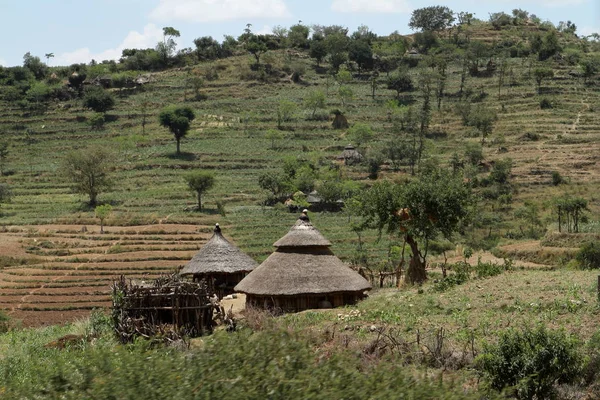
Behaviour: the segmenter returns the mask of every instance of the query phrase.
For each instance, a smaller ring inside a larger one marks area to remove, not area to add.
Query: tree
[[[286,193],[291,192],[292,189],[288,179],[283,174],[275,172],[265,172],[259,176],[258,181],[260,187],[265,190],[269,191],[273,197],[277,197],[281,195]]]
[[[23,67],[29,69],[34,75],[37,80],[43,79],[47,75],[48,71],[48,66],[41,61],[39,57],[31,55],[28,51],[23,57]]]
[[[328,53],[327,46],[324,40],[322,39],[319,40],[313,39],[310,44],[310,49],[309,53],[310,57],[315,59],[317,63],[318,67]]]
[[[271,141],[271,149],[275,149],[275,141],[283,139],[284,136],[282,132],[276,130],[270,129],[266,132],[265,137],[266,139]]]
[[[314,119],[317,110],[325,108],[326,97],[322,90],[314,90],[304,99],[304,103],[305,107],[311,110],[311,118]]]
[[[560,198],[555,199],[553,205],[557,218],[559,232],[562,232],[563,225],[565,225],[568,233],[575,233],[579,232],[579,223],[583,215],[588,209],[588,202],[582,198],[573,198],[569,196],[565,196]]]
[[[176,139],[177,149],[176,153],[181,155],[180,148],[180,140],[187,135],[189,130],[191,121],[195,119],[195,114],[191,108],[186,106],[181,107],[175,106],[169,106],[162,111],[159,115],[159,121],[160,125],[169,129]]]
[[[205,171],[196,171],[189,174],[184,178],[190,190],[194,191],[197,195],[198,207],[198,211],[202,211],[202,195],[213,187],[215,182],[215,178],[213,173]]]
[[[350,139],[358,146],[360,146],[373,139],[373,132],[370,126],[366,124],[359,123],[354,125],[348,132]]]
[[[407,71],[399,71],[394,74],[389,76],[387,80],[387,88],[391,90],[395,90],[397,93],[397,97],[400,101],[401,93],[410,91],[414,90],[414,86],[411,78]]]
[[[531,238],[535,238],[538,237],[538,229],[543,225],[539,213],[539,206],[532,202],[526,201],[523,206],[515,211],[515,217],[524,221],[528,225],[529,231],[528,233]]]
[[[100,219],[101,225],[100,233],[104,235],[104,223],[105,219],[109,217],[112,212],[112,207],[109,203],[104,205],[100,205],[95,208],[95,214],[96,218]]]
[[[290,46],[303,49],[308,48],[308,38],[310,31],[309,27],[300,23],[297,24],[293,25],[289,28],[289,31],[287,37]]]
[[[256,65],[260,65],[260,59],[261,55],[268,51],[268,48],[265,42],[263,41],[261,36],[256,35],[252,34],[246,42],[246,50],[255,57],[256,61]]]
[[[292,120],[295,112],[296,112],[297,107],[295,103],[288,100],[281,100],[278,105],[277,112],[277,127],[282,130],[283,126],[283,122],[288,122]]]
[[[359,39],[357,40],[351,40],[349,47],[349,60],[356,62],[360,71],[365,70],[369,70],[373,69],[374,60],[373,59],[373,51],[370,44],[367,40],[363,39]]]
[[[346,103],[353,99],[354,95],[353,91],[350,87],[346,86],[340,86],[338,90],[338,96],[340,99],[344,108],[346,105]]]
[[[481,142],[482,146],[485,142],[485,140],[493,131],[494,125],[497,118],[496,113],[492,110],[482,107],[478,107],[477,109],[469,113],[469,125],[474,127],[480,131],[481,135]]]
[[[109,177],[113,159],[111,151],[102,147],[90,147],[67,153],[62,162],[61,171],[64,177],[73,184],[72,188],[74,192],[84,194],[89,197],[89,206],[96,206],[98,196],[102,191],[107,190],[113,185]]]
[[[9,144],[7,141],[4,141],[0,142],[0,176],[4,176],[4,168],[9,152]]]
[[[114,96],[109,92],[101,87],[97,86],[91,86],[85,90],[83,101],[84,106],[93,110],[100,113],[104,113],[108,111],[114,107],[115,101]]]
[[[596,57],[589,56],[580,62],[580,66],[582,70],[583,74],[584,82],[588,82],[589,79],[600,72],[600,57],[596,56]]]
[[[49,64],[49,60],[50,58],[54,58],[55,54],[54,56],[54,53],[50,52],[52,53],[47,53],[46,52],[45,57],[47,60],[47,64]]]
[[[541,68],[537,68],[533,71],[534,77],[538,87],[538,94],[541,94],[541,87],[542,81],[546,79],[550,79],[554,77],[554,72],[551,68],[543,67],[539,67]]]
[[[434,32],[443,30],[451,26],[455,19],[453,11],[447,7],[443,6],[432,6],[414,10],[408,25],[412,30],[432,31]]]
[[[375,183],[369,190],[360,195],[359,200],[360,207],[359,212],[364,219],[363,226],[378,229],[381,235],[382,231],[403,237],[404,245],[408,244],[411,250],[411,254],[406,279],[409,283],[419,284],[427,280],[426,261],[429,241],[441,235],[448,239],[465,223],[469,216],[472,202],[472,195],[468,186],[464,184],[461,176],[454,176],[449,172],[435,168],[430,173],[401,186],[387,181]]]
[[[200,61],[215,60],[221,56],[221,46],[218,41],[217,41],[210,36],[203,36],[205,37],[196,38],[193,42],[196,47],[196,55]]]
[[[180,37],[180,32],[176,29],[172,27],[163,27],[163,41],[158,43],[156,47],[156,50],[162,60],[164,66],[168,65],[169,58],[174,55],[177,44],[173,38]]]

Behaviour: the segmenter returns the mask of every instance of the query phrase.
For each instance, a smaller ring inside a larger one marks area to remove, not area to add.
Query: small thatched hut
[[[360,163],[363,159],[363,157],[356,149],[352,144],[348,144],[344,149],[344,150],[338,158],[339,160],[343,160],[346,165],[352,165]]]
[[[336,307],[355,303],[366,296],[365,292],[371,288],[369,282],[347,266],[329,250],[331,244],[310,222],[305,210],[302,215],[286,235],[273,244],[277,249],[258,267],[247,276],[235,287],[235,291],[247,294],[245,305],[285,312],[295,312],[307,309]]]
[[[216,224],[213,236],[181,271],[180,276],[192,276],[194,281],[206,280],[209,290],[216,293],[220,297],[233,293],[233,288],[237,284],[251,271],[258,265],[253,259],[223,237],[219,224]]]

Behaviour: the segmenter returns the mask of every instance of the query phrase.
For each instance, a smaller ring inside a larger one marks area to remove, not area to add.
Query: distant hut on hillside
[[[347,266],[329,250],[331,244],[310,222],[305,210],[296,223],[284,237],[274,243],[276,250],[258,267],[247,276],[235,287],[235,291],[245,293],[247,306],[287,312],[296,312],[308,309],[337,307],[354,304],[365,297],[371,286],[368,281]]]
[[[233,288],[237,284],[251,271],[258,265],[253,259],[223,237],[220,229],[219,224],[215,224],[214,233],[211,238],[182,270],[180,276],[192,276],[194,281],[206,280],[209,290],[214,292],[220,297],[233,293]]]
[[[348,144],[344,149],[340,156],[337,157],[338,160],[344,161],[344,165],[352,165],[360,163],[363,159],[363,156],[356,149],[352,144]]]

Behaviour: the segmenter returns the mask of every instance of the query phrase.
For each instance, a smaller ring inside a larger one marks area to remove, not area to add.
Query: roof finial
[[[221,227],[220,229],[219,223],[217,223],[215,224],[214,233],[220,233],[221,231]]]
[[[305,208],[302,212],[301,216],[299,218],[300,220],[309,222],[309,218],[307,214],[308,212],[307,208],[306,210]]]

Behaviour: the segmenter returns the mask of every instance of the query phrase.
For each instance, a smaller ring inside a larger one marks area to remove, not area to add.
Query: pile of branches
[[[150,284],[140,283],[129,280],[122,276],[112,284],[112,316],[115,332],[121,343],[132,342],[136,336],[167,343],[185,341],[185,337],[193,337],[212,332],[214,324],[213,318],[216,310],[219,315],[223,311],[215,296],[210,294],[205,282],[190,282],[181,279],[177,274],[161,276]]]

